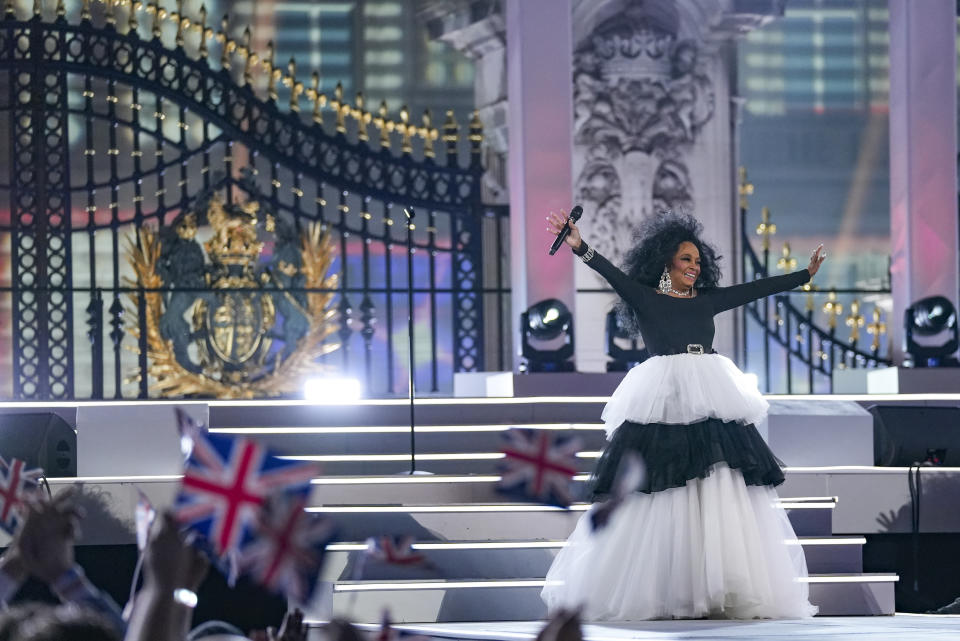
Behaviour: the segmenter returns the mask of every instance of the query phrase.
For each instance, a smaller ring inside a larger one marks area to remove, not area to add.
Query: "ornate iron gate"
[[[416,297],[418,389],[447,392],[454,372],[483,368],[483,312],[482,227],[488,224],[479,196],[481,127],[475,115],[464,137],[451,112],[439,128],[427,113],[416,122],[405,109],[394,119],[383,105],[371,112],[361,96],[349,104],[340,91],[324,96],[315,73],[307,83],[297,79],[295,62],[276,66],[271,46],[263,57],[251,50],[249,29],[238,39],[231,38],[225,16],[218,31],[208,27],[205,9],[195,19],[150,3],[122,1],[93,5],[85,0],[79,14],[69,16],[62,1],[48,7],[38,0],[31,17],[18,16],[8,2],[0,25],[0,125],[9,132],[5,172],[0,177],[0,232],[9,235],[9,260],[1,290],[12,313],[4,365],[10,374],[3,395],[24,399],[115,398],[149,396],[146,351],[123,330],[126,325],[142,323],[143,309],[123,309],[127,294],[140,292],[123,257],[123,246],[143,226],[165,226],[194,205],[202,193],[220,192],[227,201],[253,198],[298,230],[316,221],[330,232],[337,248],[338,351],[324,357],[330,365],[363,379],[371,396],[406,392],[406,287],[412,286]],[[408,281],[404,207],[416,210],[412,283]]]

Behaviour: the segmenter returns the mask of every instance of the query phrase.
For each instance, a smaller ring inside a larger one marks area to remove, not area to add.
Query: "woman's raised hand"
[[[565,211],[561,209],[559,215],[552,212],[546,217],[548,224],[547,230],[555,235],[559,235],[568,221],[568,217]],[[579,230],[574,222],[569,221],[570,232],[565,239],[565,243],[573,249],[578,249],[583,241]]]
[[[811,278],[816,274],[826,257],[826,253],[822,243],[816,249],[812,255],[807,269],[810,274]]]

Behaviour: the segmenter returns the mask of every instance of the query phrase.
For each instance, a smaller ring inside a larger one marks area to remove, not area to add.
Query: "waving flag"
[[[309,480],[317,474],[316,464],[281,459],[268,453],[263,446],[248,438],[236,438],[207,433],[193,432],[193,447],[185,466],[181,489],[175,504],[175,515],[178,520],[201,535],[209,545],[214,555],[221,557],[232,555],[251,536],[259,511],[269,496],[284,493],[296,494],[305,498],[309,491]]]
[[[579,439],[555,436],[550,430],[535,430],[512,428],[504,434],[505,443],[502,449],[505,456],[499,490],[523,499],[566,507],[572,502],[571,489],[572,477],[577,473],[576,454],[581,448]]]
[[[26,470],[24,461],[14,458],[9,463],[0,456],[0,528],[13,536],[22,521],[23,517],[24,501],[39,490],[39,480],[43,475],[43,471],[38,468]]]
[[[261,508],[255,527],[255,537],[239,551],[239,570],[250,575],[266,588],[283,593],[289,598],[300,603],[307,603],[318,581],[327,545],[334,540],[336,533],[332,522],[327,518],[307,513],[304,509],[306,502],[306,496],[274,497]]]

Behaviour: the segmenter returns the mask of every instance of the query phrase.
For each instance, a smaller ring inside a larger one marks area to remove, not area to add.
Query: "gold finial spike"
[[[242,48],[246,57],[243,75],[244,82],[248,85],[252,83],[252,68],[254,57],[254,55],[251,49],[251,31],[248,25],[244,30],[242,38]]]
[[[114,26],[117,24],[116,13],[117,0],[104,0],[105,8],[104,12],[107,24]]]
[[[7,19],[16,19],[16,9],[14,0],[5,0],[4,5],[4,12]],[[87,16],[83,19],[90,20],[89,11],[89,4],[90,0],[84,0],[84,5],[87,12]]]
[[[66,13],[65,0],[58,0],[56,7],[56,15],[59,17],[64,17]]]
[[[446,161],[448,165],[452,165],[456,162],[457,156],[457,148],[459,137],[459,125],[456,120],[453,109],[446,112],[446,119],[443,128],[443,140],[446,146]]]
[[[791,272],[797,269],[797,259],[791,256],[791,249],[789,243],[785,242],[782,249],[780,257],[777,262],[777,268],[783,271],[787,271]]]
[[[222,48],[220,64],[222,69],[229,70],[231,67],[230,55],[236,45],[229,37],[228,33],[229,23],[229,14],[224,14],[221,20],[221,26]]]
[[[42,13],[42,0],[34,0],[33,5],[33,12],[34,16],[40,16]],[[111,0],[107,0],[109,6],[110,1]],[[109,17],[108,20],[109,22]]]
[[[199,54],[202,59],[207,59],[209,54],[207,40],[209,36],[207,26],[208,13],[205,4],[200,7],[200,41]]]
[[[267,43],[268,53],[262,64],[263,68],[268,73],[268,84],[267,91],[269,100],[276,101],[278,97],[276,82],[277,77],[282,74],[275,66],[275,46],[272,40]]]
[[[481,146],[483,139],[483,126],[479,116],[479,112],[475,110],[472,115],[469,125],[469,137],[471,144],[471,150],[473,154],[478,156],[481,151]]]
[[[91,0],[83,0],[81,12],[81,20],[86,21],[90,21],[92,17],[91,8]],[[12,14],[13,0],[7,0],[6,6],[7,6],[6,12],[8,15]]]
[[[309,95],[313,105],[312,110],[312,118],[315,123],[319,125],[323,124],[321,109],[326,103],[326,96],[319,91],[320,83],[320,79],[318,71],[313,71],[311,77],[311,82],[312,86]]]
[[[453,110],[447,110],[445,122],[443,126],[444,131],[443,140],[449,145],[451,144],[456,145],[458,138],[459,125],[456,120]]]
[[[828,328],[832,331],[836,329],[837,323],[837,319],[843,312],[843,305],[838,302],[836,291],[829,291],[827,300],[823,306],[823,312],[828,316]]]
[[[184,31],[184,24],[185,20],[183,14],[183,0],[176,0],[176,11],[177,29],[175,42],[177,46],[181,47],[185,44]]]
[[[367,128],[372,119],[372,115],[365,109],[365,100],[362,92],[358,92],[355,101],[356,107],[351,110],[352,117],[357,120],[358,126],[358,140],[364,142],[369,140]]]
[[[809,315],[813,312],[815,308],[814,297],[814,293],[817,289],[812,283],[808,282],[801,287],[803,291],[807,292],[805,306],[805,310]]]
[[[416,133],[417,127],[409,123],[409,111],[407,105],[402,105],[400,112],[400,122],[395,127],[401,132],[401,149],[402,153],[410,154],[413,150],[412,143],[412,136]]]
[[[128,10],[127,23],[128,33],[132,33],[137,31],[139,26],[139,21],[137,16],[137,12],[141,6],[140,1],[128,0],[127,4],[128,6]]]
[[[343,90],[342,83],[338,82],[334,91],[334,99],[331,103],[331,107],[334,108],[336,115],[336,130],[340,133],[346,133],[345,117],[351,108],[343,102]]]
[[[287,66],[289,76],[283,80],[284,85],[289,87],[291,93],[289,107],[292,112],[299,113],[300,109],[299,102],[299,96],[304,90],[303,84],[296,81],[296,62],[294,57],[291,57]]]
[[[851,328],[849,339],[849,343],[856,343],[859,339],[860,328],[864,326],[864,318],[860,312],[860,304],[858,300],[854,300],[851,304],[850,309],[850,313],[846,319],[846,325]]]
[[[438,130],[432,126],[432,116],[429,109],[425,109],[422,118],[422,125],[418,132],[424,141],[424,156],[428,158],[434,158],[435,156],[433,145],[439,136]]]
[[[761,214],[761,223],[756,228],[756,233],[762,237],[762,249],[768,251],[770,247],[770,237],[776,234],[776,225],[770,221],[770,211],[769,207],[763,207]]]
[[[377,115],[373,120],[374,125],[380,130],[379,142],[381,149],[387,149],[391,146],[390,133],[395,129],[395,124],[387,118],[388,111],[386,102],[382,99],[377,111]]]
[[[880,346],[880,337],[887,332],[887,326],[885,322],[882,322],[882,315],[879,308],[875,306],[873,309],[872,314],[873,321],[866,326],[867,332],[873,336],[873,339],[871,345],[871,351],[878,353]]]
[[[738,170],[739,182],[738,186],[739,200],[739,208],[745,210],[748,208],[748,197],[753,195],[754,191],[754,186],[748,179],[746,168],[741,166]]]
[[[154,39],[158,39],[162,36],[161,22],[166,12],[159,5],[158,0],[153,0],[148,6],[148,12],[152,14],[153,20],[151,28],[151,34]]]

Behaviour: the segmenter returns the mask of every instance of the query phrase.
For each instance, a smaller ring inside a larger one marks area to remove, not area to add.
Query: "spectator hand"
[[[152,535],[144,553],[144,567],[145,579],[151,586],[170,591],[183,588],[196,592],[209,570],[209,562],[201,552],[191,545],[189,541],[179,530],[179,525],[170,512],[164,512],[155,524]]]
[[[51,500],[44,498],[28,502],[25,507],[25,517],[23,525],[15,538],[13,545],[28,572],[48,583],[52,583],[75,565],[74,545],[80,533],[79,524],[84,512],[74,503],[74,493],[68,489]]]

